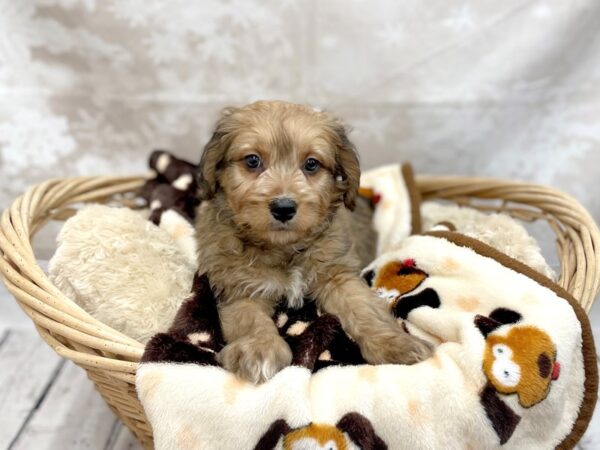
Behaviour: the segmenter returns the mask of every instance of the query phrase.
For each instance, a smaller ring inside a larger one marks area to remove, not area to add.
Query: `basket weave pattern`
[[[145,448],[152,448],[152,431],[135,392],[135,372],[143,351],[142,344],[120,333],[95,319],[71,301],[51,283],[37,262],[31,244],[34,234],[50,220],[66,220],[84,203],[111,203],[133,206],[135,194],[144,183],[143,177],[81,177],[47,181],[31,188],[4,211],[0,220],[0,272],[8,289],[14,296],[23,310],[33,321],[41,337],[60,355],[83,367],[108,405],[133,433]],[[556,234],[557,250],[561,265],[559,284],[570,292],[588,312],[600,289],[600,231],[588,212],[572,197],[552,189],[536,185],[488,179],[451,177],[419,177],[416,182],[424,200],[441,199],[487,211],[502,211],[520,220],[529,221],[545,220]]]

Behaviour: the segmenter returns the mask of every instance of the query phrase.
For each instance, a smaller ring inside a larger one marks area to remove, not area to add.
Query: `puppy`
[[[322,310],[337,316],[346,332],[358,343],[365,359],[371,363],[412,363],[428,357],[431,351],[427,343],[404,332],[386,308],[358,275],[361,267],[351,235],[352,210],[355,206],[360,175],[358,156],[341,123],[327,114],[305,106],[275,101],[261,101],[239,108],[229,108],[224,111],[209,142],[205,147],[199,167],[199,192],[202,203],[197,225],[200,270],[206,273],[219,300],[219,313],[226,345],[217,357],[225,368],[252,382],[263,382],[291,363],[292,353],[271,319],[275,305],[284,297],[292,307],[301,305],[305,296],[314,298]]]

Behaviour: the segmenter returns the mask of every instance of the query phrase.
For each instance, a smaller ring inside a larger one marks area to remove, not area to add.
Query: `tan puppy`
[[[322,310],[338,316],[343,327],[359,345],[364,357],[371,363],[412,363],[429,356],[431,350],[425,342],[405,333],[388,311],[386,306],[359,277],[360,264],[351,235],[352,210],[355,205],[360,173],[356,151],[348,139],[342,124],[327,114],[296,104],[260,101],[241,108],[226,108],[203,152],[199,172],[200,197],[203,201],[197,224],[200,269],[207,273],[220,302],[219,309],[226,346],[218,356],[224,367],[253,382],[264,381],[291,363],[292,353],[271,319],[275,304],[285,297],[291,306],[300,306],[305,296],[315,298]]]

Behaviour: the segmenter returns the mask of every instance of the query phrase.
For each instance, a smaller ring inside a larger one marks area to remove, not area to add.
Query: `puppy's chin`
[[[260,230],[255,232],[255,235],[265,242],[266,242],[272,245],[280,246],[293,244],[301,240],[305,237],[305,232],[297,229],[293,223],[282,223],[277,221],[273,221],[266,229]]]
[[[267,238],[271,244],[279,246],[290,245],[299,242],[303,238],[303,234],[294,231],[284,230],[275,231],[269,232]]]

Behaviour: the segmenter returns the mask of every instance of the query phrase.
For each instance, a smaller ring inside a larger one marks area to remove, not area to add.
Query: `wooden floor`
[[[108,408],[86,376],[85,371],[70,362],[58,357],[41,339],[31,327],[17,325],[0,331],[0,449],[31,450],[64,450],[87,449],[109,450],[142,449],[131,434]]]

